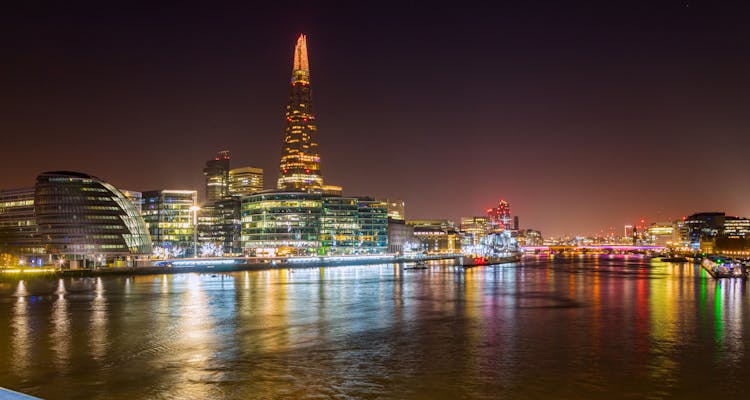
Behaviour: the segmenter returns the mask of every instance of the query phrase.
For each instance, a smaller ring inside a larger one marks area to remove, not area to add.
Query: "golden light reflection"
[[[69,306],[65,293],[66,293],[64,282],[61,278],[58,283],[57,295],[52,308],[51,322],[52,326],[50,341],[53,354],[53,362],[56,367],[60,369],[66,367],[69,363],[70,355],[71,319],[68,308]]]
[[[91,326],[90,331],[91,336],[90,340],[91,354],[94,359],[103,359],[106,355],[109,343],[108,338],[108,331],[107,327],[108,317],[108,308],[103,283],[101,277],[96,278],[95,292],[95,296],[91,306],[92,311],[90,321]]]
[[[212,398],[212,387],[203,382],[207,364],[217,344],[217,338],[212,333],[215,328],[208,306],[208,298],[201,282],[201,277],[197,274],[192,273],[186,276],[186,281],[178,316],[177,315],[178,334],[179,362],[177,374],[179,383],[173,387],[172,394],[175,398]]]
[[[17,298],[13,308],[12,339],[11,337],[12,351],[12,356],[11,360],[12,368],[19,376],[25,376],[25,373],[30,366],[31,338],[31,334],[29,322],[29,314],[28,305],[26,297],[28,294],[25,283],[22,279],[18,284],[14,294]]]

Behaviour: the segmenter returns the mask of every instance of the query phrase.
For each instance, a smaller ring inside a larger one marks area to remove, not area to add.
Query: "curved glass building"
[[[152,245],[148,230],[135,205],[121,192],[113,186],[95,177],[81,173],[65,171],[54,171],[40,174],[36,181],[34,201],[36,218],[40,236],[48,254],[69,260],[98,260],[148,254],[152,253]]]

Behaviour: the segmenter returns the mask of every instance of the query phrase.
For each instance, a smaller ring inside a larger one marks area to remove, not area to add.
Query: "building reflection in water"
[[[69,366],[69,362],[71,347],[71,317],[68,310],[69,305],[66,296],[65,282],[60,278],[57,289],[52,309],[50,344],[53,355],[53,362],[55,366],[61,370],[65,370]]]
[[[436,263],[427,270],[405,270],[395,265],[271,270],[218,274],[183,274],[59,281],[56,291],[21,282],[2,297],[10,312],[0,315],[8,331],[7,352],[0,353],[0,376],[9,377],[3,384],[41,397],[56,398],[59,390],[78,398],[276,398],[327,397],[376,398],[495,397],[536,398],[547,392],[570,398],[601,397],[614,391],[626,397],[644,393],[657,399],[680,393],[711,394],[712,389],[733,395],[750,363],[747,357],[748,296],[745,282],[715,281],[691,264],[666,264],[635,257],[581,257],[561,260],[533,259],[522,266],[510,264],[467,269]],[[720,374],[723,382],[706,386],[704,377]]]
[[[102,277],[96,278],[94,296],[91,306],[90,329],[90,337],[89,341],[91,349],[91,356],[96,360],[102,361],[106,354],[109,343],[107,327],[108,317],[107,302]]]
[[[11,340],[12,348],[11,371],[19,376],[23,377],[31,366],[31,349],[33,345],[30,329],[29,312],[29,308],[27,298],[28,294],[25,282],[22,280],[18,282],[17,288],[14,294],[16,300],[13,306],[12,329],[12,335]]]

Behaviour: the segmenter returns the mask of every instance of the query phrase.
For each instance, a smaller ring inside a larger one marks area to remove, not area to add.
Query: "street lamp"
[[[194,250],[193,257],[197,258],[197,213],[200,209],[200,207],[194,205],[190,207],[190,211],[193,212],[193,238]]]

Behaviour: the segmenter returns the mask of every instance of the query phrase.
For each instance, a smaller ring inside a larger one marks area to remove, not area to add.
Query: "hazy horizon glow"
[[[500,2],[491,7],[443,8],[396,4],[359,10],[356,4],[317,6],[307,2],[266,5],[210,5],[13,3],[0,18],[8,32],[2,39],[0,126],[4,143],[0,147],[1,189],[32,185],[38,172],[68,169],[93,174],[123,189],[203,189],[202,167],[219,150],[231,150],[233,167],[252,165],[264,168],[267,188],[276,183],[295,38],[306,33],[324,182],[343,186],[345,194],[404,199],[407,218],[450,218],[479,215],[504,197],[524,228],[540,229],[544,236],[615,231],[644,217],[649,221],[674,220],[694,212],[719,210],[731,215],[750,216],[750,117],[750,41],[750,6],[688,2],[613,1],[609,2]]]

